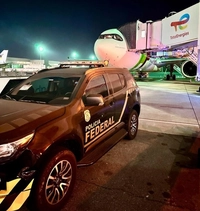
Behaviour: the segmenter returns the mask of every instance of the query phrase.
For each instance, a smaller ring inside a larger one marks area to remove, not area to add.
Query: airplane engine
[[[195,78],[197,73],[197,68],[196,64],[195,64],[191,61],[186,61],[182,63],[181,66],[181,72],[183,75],[184,76],[187,78]]]

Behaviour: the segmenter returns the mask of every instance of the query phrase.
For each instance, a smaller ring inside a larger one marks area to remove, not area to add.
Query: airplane
[[[0,67],[3,67],[7,65],[6,60],[7,60],[8,50],[3,50],[0,54]]]
[[[100,60],[108,61],[108,66],[115,66],[128,68],[130,71],[134,72],[134,71],[138,72],[139,78],[147,72],[155,72],[160,71],[160,67],[172,64],[176,64],[175,67],[170,70],[170,74],[167,75],[167,79],[173,78],[175,80],[176,75],[172,75],[174,69],[180,73],[187,78],[195,78],[197,71],[197,66],[192,62],[183,56],[181,57],[176,55],[172,52],[167,55],[161,56],[153,56],[152,52],[144,52],[144,53],[130,49],[131,45],[130,40],[126,39],[125,35],[121,31],[123,30],[117,29],[109,29],[101,33],[97,40],[95,42],[94,46],[94,50],[96,57]],[[161,51],[166,54],[167,52]],[[129,37],[130,39],[130,34]]]

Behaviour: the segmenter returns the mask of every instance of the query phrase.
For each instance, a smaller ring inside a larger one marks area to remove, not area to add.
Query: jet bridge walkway
[[[127,43],[129,47],[129,51],[132,51],[144,53],[149,53],[172,52],[181,51],[185,53],[185,57],[196,66],[196,80],[200,81],[200,2],[199,2],[181,11],[176,13],[172,13],[171,16],[165,18],[161,20],[155,21],[146,21],[146,24],[139,21],[127,24],[118,28],[123,33],[127,40]],[[175,65],[175,68],[178,72],[178,65]]]

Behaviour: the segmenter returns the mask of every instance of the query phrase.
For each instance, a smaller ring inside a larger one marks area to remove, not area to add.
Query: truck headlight
[[[11,156],[12,155],[16,152],[18,148],[21,148],[28,144],[32,138],[34,134],[35,133],[32,133],[18,140],[13,142],[0,145],[0,158],[7,157]]]

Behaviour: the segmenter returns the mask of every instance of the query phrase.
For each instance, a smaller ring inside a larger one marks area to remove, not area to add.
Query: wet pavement
[[[171,81],[155,82],[141,81],[137,83],[140,87],[142,102],[139,131],[137,137],[131,141],[123,139],[97,162],[91,166],[78,168],[76,185],[71,197],[62,211],[108,211],[112,210],[117,211],[200,211],[200,171],[197,154],[200,147],[200,135],[199,131],[200,117],[200,93],[196,92],[199,88],[199,84],[186,83]],[[27,210],[25,206],[20,210]]]

